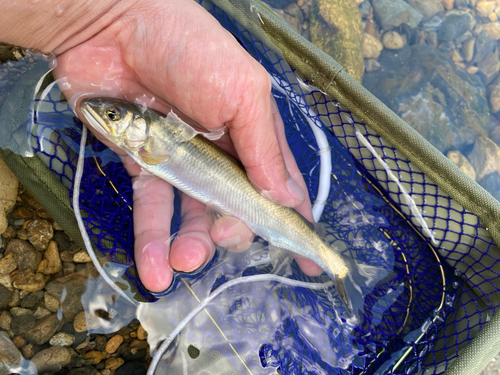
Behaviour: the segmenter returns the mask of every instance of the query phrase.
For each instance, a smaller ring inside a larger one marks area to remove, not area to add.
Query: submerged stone
[[[364,63],[361,49],[362,33],[362,25],[361,16],[355,2],[351,0],[338,0],[334,2],[327,0],[318,0],[313,2],[311,9],[310,20],[310,26],[311,42],[320,48],[335,59],[356,81],[361,81],[364,69]]]
[[[478,77],[471,75],[457,67],[450,58],[433,47],[424,45],[404,46],[401,50],[393,51],[384,50],[379,58],[382,69],[374,73],[366,73],[363,82],[364,86],[373,93],[442,152],[457,150],[465,154],[468,146],[472,146],[477,136],[486,136],[490,131],[491,125],[485,87]]]

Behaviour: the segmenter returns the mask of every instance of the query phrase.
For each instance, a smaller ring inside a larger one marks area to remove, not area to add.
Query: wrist
[[[59,54],[76,45],[83,42],[110,25],[124,14],[131,6],[132,2],[128,0],[101,0],[97,1],[77,0],[48,0],[35,2],[17,1],[3,4],[0,0],[3,9],[0,15],[0,29],[1,41],[27,48],[33,48],[45,53],[52,52]]]

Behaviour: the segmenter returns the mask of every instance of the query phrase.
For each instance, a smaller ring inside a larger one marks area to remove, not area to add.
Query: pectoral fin
[[[170,156],[171,155],[165,154],[153,154],[143,149],[139,151],[139,154],[141,158],[146,164],[151,165],[156,165],[169,160]]]

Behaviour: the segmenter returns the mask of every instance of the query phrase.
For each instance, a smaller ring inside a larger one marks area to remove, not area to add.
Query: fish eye
[[[106,115],[110,121],[117,121],[121,118],[121,114],[119,109],[115,107],[109,107],[106,111]]]

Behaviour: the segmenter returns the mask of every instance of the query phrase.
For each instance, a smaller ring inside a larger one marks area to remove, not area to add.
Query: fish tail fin
[[[372,289],[381,282],[393,277],[392,272],[380,267],[368,265],[350,258],[342,256],[348,271],[342,274],[330,275],[333,281],[337,291],[350,316],[354,317],[358,322],[364,311],[364,302],[366,294],[370,293]]]

